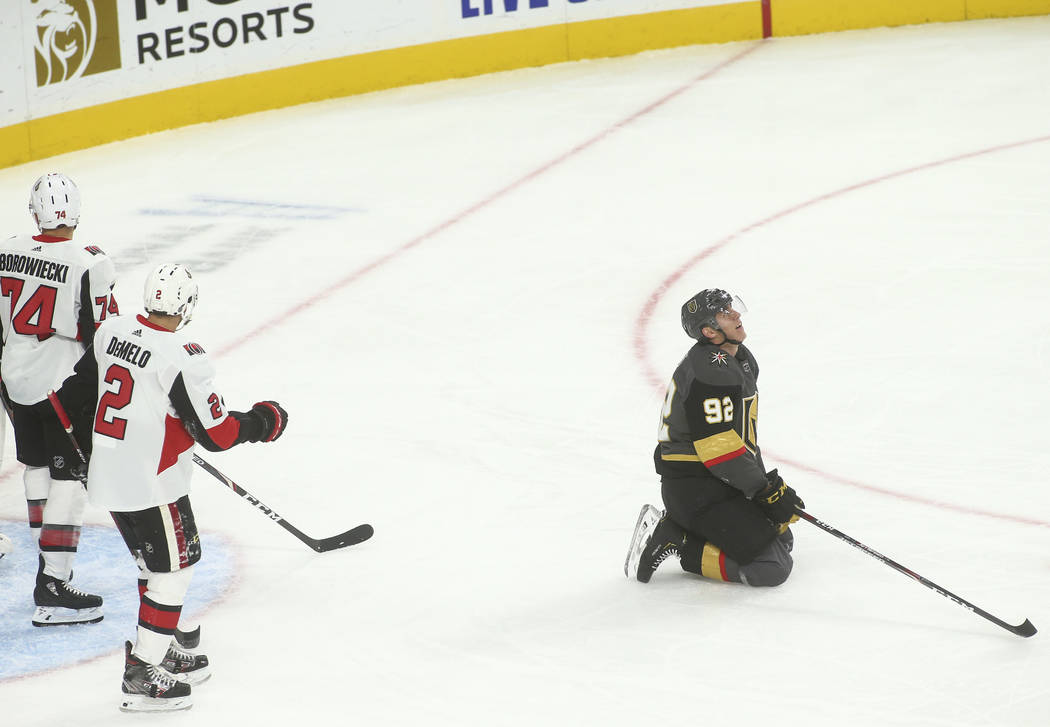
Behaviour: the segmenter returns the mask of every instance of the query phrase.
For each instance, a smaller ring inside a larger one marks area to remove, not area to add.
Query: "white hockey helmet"
[[[81,197],[78,188],[70,178],[60,173],[48,173],[38,178],[31,188],[29,210],[40,230],[55,229],[62,226],[74,227],[78,225],[81,206]]]
[[[144,289],[144,306],[147,312],[154,312],[174,316],[182,316],[179,329],[191,320],[198,298],[198,287],[186,266],[175,263],[166,263],[159,266],[147,276]]]

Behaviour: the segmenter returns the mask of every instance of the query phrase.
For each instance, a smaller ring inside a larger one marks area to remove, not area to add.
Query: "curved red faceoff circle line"
[[[633,340],[634,352],[649,385],[662,392],[666,383],[655,371],[649,356],[649,327],[655,310],[666,294],[686,273],[724,248],[755,230],[762,228],[798,212],[859,190],[908,175],[999,152],[1050,141],[1050,135],[999,145],[914,166],[863,181],[818,196],[785,209],[744,227],[714,243],[692,257],[668,276],[650,295],[635,321]],[[1005,514],[934,500],[871,485],[832,474],[770,452],[773,458],[795,468],[834,482],[899,499],[963,513],[1040,527],[1050,527],[1050,522],[1027,517]]]
[[[315,305],[421,244],[435,237],[550,170],[573,158],[619,130],[650,113],[754,52],[768,41],[759,41],[748,46],[739,52],[566,152],[542,165],[436,226],[338,280],[319,292],[230,342],[216,351],[216,356],[223,356],[258,337]],[[806,201],[747,226],[703,250],[677,269],[651,294],[635,323],[634,350],[649,384],[662,390],[663,382],[655,373],[649,361],[647,339],[649,322],[655,308],[669,288],[689,270],[733,241],[758,228],[806,208],[852,191],[911,173],[994,152],[1050,140],[1050,135],[982,150],[910,168],[852,185]],[[969,509],[948,503],[941,503],[879,488],[831,475],[811,467],[777,456],[777,460],[833,481],[895,497],[948,509],[1050,528],[1050,523],[1042,521]],[[6,481],[13,473],[12,469],[0,476],[0,481]]]

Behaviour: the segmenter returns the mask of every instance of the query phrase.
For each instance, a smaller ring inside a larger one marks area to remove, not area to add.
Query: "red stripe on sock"
[[[729,579],[726,567],[726,556],[724,552],[720,552],[718,560],[718,563],[722,580],[728,582]]]
[[[40,541],[40,547],[45,550],[52,549],[71,550],[75,551],[78,546],[80,534],[80,528],[75,526],[58,526],[44,525],[41,530]]]
[[[158,604],[143,596],[139,611],[139,624],[150,630],[161,633],[173,634],[179,620],[182,609],[181,605],[177,606]]]
[[[27,501],[28,516],[28,520],[31,527],[40,527],[42,523],[44,502],[45,504],[46,500],[35,500],[33,501]]]

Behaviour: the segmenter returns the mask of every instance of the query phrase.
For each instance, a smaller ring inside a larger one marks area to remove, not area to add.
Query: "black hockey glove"
[[[800,520],[795,511],[805,507],[804,503],[798,496],[794,489],[786,485],[775,469],[766,475],[768,485],[754,497],[754,501],[763,511],[767,518],[776,524],[789,524]]]
[[[258,441],[270,442],[279,438],[287,426],[288,418],[287,412],[276,401],[266,400],[253,405],[250,414],[259,418],[262,428],[262,433]]]

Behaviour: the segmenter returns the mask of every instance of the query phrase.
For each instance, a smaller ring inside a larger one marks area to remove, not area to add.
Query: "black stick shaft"
[[[275,511],[194,452],[193,461],[202,468],[300,540],[317,552],[325,552],[362,542],[372,536],[373,530],[369,524],[363,524],[341,534],[322,539],[311,538],[287,521]],[[74,434],[72,422],[56,394],[51,390],[48,398],[58,418],[81,462],[86,466],[88,461]]]
[[[368,539],[373,533],[372,526],[365,524],[358,526],[342,534],[322,539],[316,539],[308,536],[286,520],[275,511],[230,478],[195,453],[192,460],[199,466],[251,504],[256,508],[314,550],[318,552],[323,552],[356,544]]]
[[[798,516],[825,531],[857,548],[883,563],[889,566],[974,613],[1015,634],[1026,638],[1034,635],[1037,631],[1033,624],[1027,619],[1021,624],[1015,626],[1007,623],[951,592],[947,590],[873,549],[823,522],[805,511],[797,510]]]
[[[263,503],[260,500],[212,465],[194,453],[193,461],[202,468],[247,501],[298,538],[303,541],[309,543],[312,539],[307,536],[288,522],[274,510]]]

